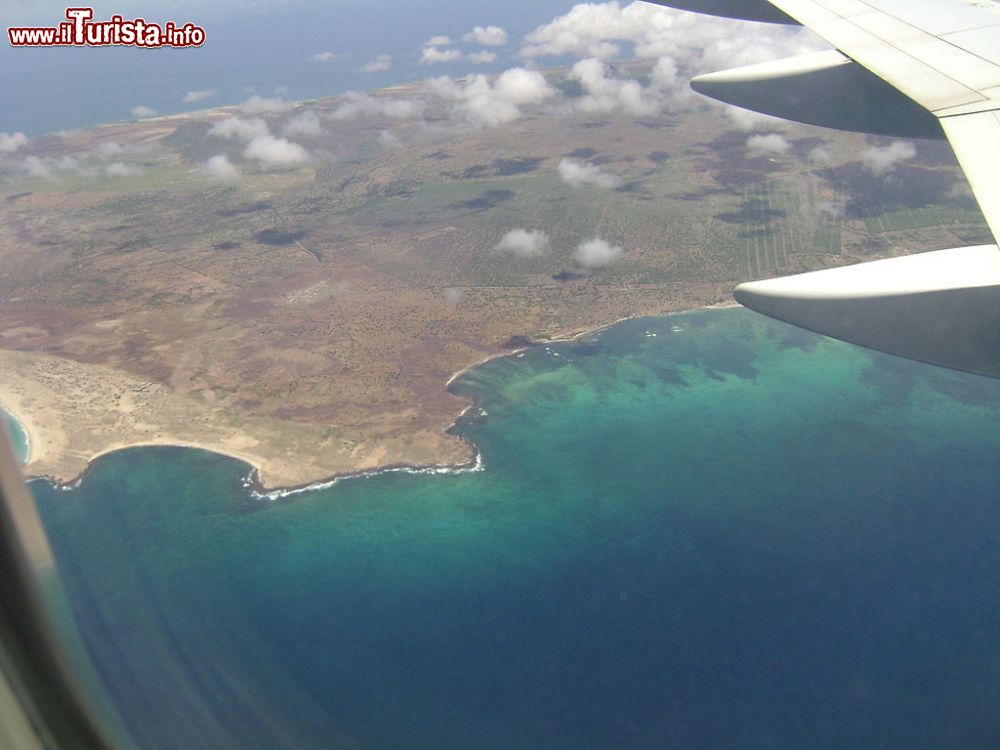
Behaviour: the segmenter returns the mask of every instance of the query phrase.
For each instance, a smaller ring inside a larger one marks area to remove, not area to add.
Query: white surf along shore
[[[81,474],[68,481],[60,481],[52,477],[28,475],[28,479],[45,479],[64,491],[77,488],[98,459],[119,451],[137,447],[176,447],[202,450],[235,459],[249,465],[250,470],[241,482],[253,499],[275,501],[313,491],[328,489],[345,480],[373,477],[384,473],[401,473],[417,475],[455,475],[485,471],[485,461],[478,447],[470,443],[473,453],[473,460],[458,464],[403,465],[398,464],[374,468],[339,472],[321,480],[300,485],[268,489],[259,480],[259,468],[251,457],[209,445],[167,440],[162,442],[145,442],[115,446],[90,457],[87,467]],[[586,337],[598,335],[610,328],[639,316],[628,316],[569,336],[539,341],[511,351],[499,352],[472,363],[455,372],[444,384],[445,389],[468,372],[493,360],[517,356],[529,349],[561,343],[571,343]],[[22,430],[28,443],[27,456],[23,465],[28,463],[37,452],[46,453],[46,445],[30,415],[15,406],[11,409],[6,400],[0,404],[0,410],[10,415]],[[662,318],[701,310],[739,307],[738,303],[730,302],[664,314]],[[448,429],[453,429],[471,409],[480,408],[478,403],[472,403],[465,408]]]

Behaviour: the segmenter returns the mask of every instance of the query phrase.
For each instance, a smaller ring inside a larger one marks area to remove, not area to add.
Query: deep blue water
[[[210,453],[181,449],[132,449],[99,460],[78,489],[62,492],[38,482],[34,487],[88,651],[139,746],[151,748],[592,749],[633,748],[994,748],[1000,745],[1000,433],[1000,383],[877,355],[732,309],[626,322],[574,344],[561,344],[490,362],[461,378],[456,387],[483,405],[457,428],[484,451],[486,471],[454,476],[380,475],[273,502],[254,500],[241,485],[247,466]]]
[[[3,19],[4,44],[0,44],[0,78],[5,102],[0,114],[0,132],[24,131],[29,137],[52,131],[131,119],[131,109],[139,104],[167,114],[240,103],[253,93],[297,100],[322,97],[422,80],[429,76],[495,72],[524,62],[516,55],[522,35],[572,8],[572,0],[509,0],[503,3],[469,2],[465,0],[427,0],[417,3],[394,0],[291,0],[279,3],[164,3],[153,0],[111,0],[94,4],[95,20],[106,20],[114,14],[160,23],[191,21],[205,28],[207,37],[204,47],[180,49],[97,48],[12,48],[6,41],[6,26],[52,26],[65,19],[66,5],[45,1],[8,7]],[[477,25],[498,25],[508,30],[511,44],[496,49],[498,60],[492,65],[473,65],[461,62],[426,67],[418,64],[421,43],[435,35],[451,35],[455,47],[466,53],[480,48],[460,43],[459,37]],[[360,73],[358,69],[381,53],[393,55],[393,68],[374,74]],[[215,90],[217,95],[190,105],[181,101],[188,91]],[[316,62],[311,56],[326,50],[340,56],[331,62]]]

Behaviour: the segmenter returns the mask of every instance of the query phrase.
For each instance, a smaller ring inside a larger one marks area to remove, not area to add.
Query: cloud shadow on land
[[[270,209],[273,205],[272,201],[266,200],[262,200],[235,206],[228,208],[219,210],[216,214],[222,217],[233,217]]]
[[[567,282],[587,278],[587,274],[569,270],[563,270],[551,276],[552,279],[559,282]]]
[[[816,173],[830,184],[839,195],[846,196],[845,217],[852,219],[861,219],[880,215],[888,211],[921,207],[929,205],[954,205],[962,200],[949,195],[957,180],[957,173],[912,165],[897,164],[891,173],[882,176],[874,174],[859,162],[853,162],[842,166],[821,170]]]
[[[467,167],[461,174],[462,179],[473,179],[487,177],[501,177],[529,173],[537,170],[541,164],[545,161],[545,157],[523,157],[507,159],[499,157],[489,164],[480,164]],[[448,176],[455,176],[452,172]]]
[[[306,231],[287,231],[275,228],[268,228],[255,233],[254,238],[257,242],[271,246],[285,246],[290,245],[301,239],[306,235]]]
[[[727,223],[741,225],[751,224],[766,225],[774,220],[784,218],[786,214],[785,210],[774,209],[764,205],[758,197],[749,197],[744,199],[737,210],[722,212],[715,214],[715,218]]]
[[[710,142],[698,144],[699,148],[705,149],[704,154],[698,162],[698,170],[711,175],[715,181],[729,188],[742,187],[766,180],[769,173],[781,167],[764,155],[751,155],[747,147],[748,133],[737,130],[733,130],[723,133]]]
[[[502,203],[511,199],[516,195],[515,191],[504,189],[487,190],[484,194],[476,198],[451,204],[448,208],[456,208],[474,210],[485,210],[493,208]]]

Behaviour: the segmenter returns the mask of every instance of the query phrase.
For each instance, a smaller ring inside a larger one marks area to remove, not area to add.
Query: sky
[[[247,3],[223,0],[204,5],[188,0],[120,0],[95,4],[95,19],[105,19],[114,14],[151,21],[191,21],[205,27],[208,39],[202,48],[145,50],[132,48],[16,49],[0,44],[0,81],[7,99],[0,117],[0,132],[23,132],[28,135],[130,118],[133,112],[164,114],[240,102],[254,95],[294,100],[339,94],[431,78],[500,73],[511,68],[531,69],[563,64],[581,64],[579,80],[591,83],[591,106],[641,109],[642,94],[606,81],[600,63],[636,57],[658,61],[661,79],[676,77],[677,68],[711,70],[823,47],[805,30],[754,24],[748,33],[746,24],[676,11],[638,2],[576,4],[562,0],[509,0],[503,3],[444,0],[417,3],[398,0],[259,0]],[[64,18],[65,5],[39,0],[0,0],[3,25],[54,25]]]

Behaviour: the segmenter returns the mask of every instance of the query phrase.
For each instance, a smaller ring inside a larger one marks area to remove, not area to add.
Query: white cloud
[[[35,156],[27,156],[23,162],[22,167],[29,176],[42,179],[57,179],[54,170],[48,160]]]
[[[764,135],[756,134],[749,137],[747,141],[747,147],[751,156],[763,156],[782,155],[787,153],[791,148],[791,144],[783,137],[779,134],[775,133],[771,133]]]
[[[540,104],[558,93],[547,82],[541,73],[513,67],[503,73],[491,82],[486,76],[480,74],[469,76],[463,80],[457,81],[446,76],[428,79],[426,83],[431,92],[442,98],[453,102],[452,116],[476,128],[493,128],[516,120],[523,116],[521,106]]]
[[[389,100],[382,103],[382,113],[386,116],[395,119],[401,120],[421,116],[425,105],[422,101],[410,99],[403,99],[401,100]]]
[[[5,132],[0,132],[0,153],[13,153],[29,142],[28,137],[22,132],[16,132],[9,134]]]
[[[439,63],[453,62],[460,59],[463,55],[458,50],[450,49],[441,50],[434,46],[423,48],[419,62],[421,65],[431,65]]]
[[[788,123],[784,120],[768,115],[729,105],[722,105],[726,116],[730,118],[734,125],[741,130],[748,132],[763,130],[773,131],[785,127]]]
[[[456,304],[461,301],[464,295],[461,289],[450,287],[443,290],[443,296],[445,301],[449,304]]]
[[[623,45],[631,45],[636,57],[648,59],[669,56],[677,62],[694,66],[698,72],[742,65],[823,49],[817,38],[802,29],[754,24],[750,32],[746,23],[675,10],[643,2],[633,2],[623,7],[619,2],[578,3],[567,13],[537,28],[526,37],[520,53],[526,57],[573,55],[606,60],[623,54]]]
[[[580,243],[573,255],[574,259],[579,265],[589,268],[605,268],[616,262],[624,254],[624,247],[613,245],[603,239],[595,238]]]
[[[225,155],[217,155],[208,159],[201,167],[203,174],[212,179],[227,182],[238,180],[240,176],[238,169],[231,163]]]
[[[185,103],[193,103],[214,97],[219,93],[215,90],[208,89],[204,90],[200,90],[188,91],[184,96],[182,100]]]
[[[621,185],[621,179],[615,175],[604,172],[597,166],[591,163],[582,163],[569,158],[563,158],[558,165],[558,171],[562,180],[574,188],[578,188],[588,184],[605,189],[612,189]]]
[[[390,70],[392,66],[392,56],[385,53],[378,55],[375,59],[371,61],[359,68],[359,72],[368,73],[375,73]]]
[[[823,146],[816,146],[808,153],[808,160],[812,163],[820,165],[829,164],[833,158],[829,150]]]
[[[319,62],[331,62],[342,56],[332,51],[322,51],[311,56],[311,60]]]
[[[497,77],[492,85],[496,94],[517,105],[536,105],[556,95],[556,90],[550,86],[544,77],[540,72],[517,67],[506,70]]]
[[[55,180],[59,180],[59,173],[66,172],[72,172],[80,176],[90,178],[99,176],[104,171],[95,166],[88,166],[82,163],[76,156],[66,155],[57,158],[32,156],[26,157],[20,166],[30,177]],[[110,172],[114,174],[120,168],[116,167]],[[124,163],[119,166],[124,167]]]
[[[508,40],[508,34],[503,28],[495,26],[476,26],[473,30],[462,36],[462,41],[469,43],[473,43],[485,46],[501,46],[506,44]]]
[[[465,61],[472,64],[488,64],[496,61],[497,57],[496,53],[486,50],[468,54],[464,58]]]
[[[422,101],[411,99],[382,99],[365,93],[349,92],[344,95],[342,103],[329,115],[332,120],[346,120],[364,116],[383,116],[401,120],[419,116],[423,112],[424,106]]]
[[[832,220],[837,220],[844,217],[846,210],[846,206],[843,200],[832,200],[828,201],[821,201],[817,202],[816,207],[817,214],[822,217]]]
[[[109,176],[122,177],[134,176],[142,173],[142,168],[137,166],[126,164],[122,162],[115,162],[105,167],[105,171]]]
[[[662,89],[672,89],[678,85],[678,73],[677,64],[674,59],[668,56],[663,56],[658,59],[651,72],[651,79],[656,87]]]
[[[297,135],[309,137],[316,137],[322,135],[322,129],[319,117],[314,111],[304,111],[291,119],[284,127],[282,131],[285,136],[293,136]]]
[[[141,119],[148,118],[156,116],[157,114],[156,110],[150,107],[143,105],[137,105],[131,109],[132,118]]]
[[[436,35],[425,41],[421,46],[424,47],[436,47],[451,45],[451,38],[444,35]]]
[[[877,176],[883,176],[892,171],[899,162],[913,158],[916,154],[916,149],[912,143],[904,141],[895,141],[884,147],[873,146],[865,150],[862,155],[862,162],[865,168]]]
[[[580,82],[587,93],[575,103],[582,111],[607,113],[620,110],[635,116],[649,116],[658,113],[663,105],[656,91],[645,88],[637,81],[630,79],[621,79],[609,77],[606,65],[600,60],[592,57],[575,63],[570,74]]]
[[[507,232],[495,247],[495,250],[509,252],[520,257],[530,258],[543,256],[548,250],[550,243],[548,235],[544,231],[519,228]]]
[[[269,131],[265,122],[258,118],[246,120],[232,116],[213,125],[208,131],[208,135],[225,138],[234,137],[241,140],[250,141],[260,136],[268,135]]]
[[[293,104],[284,100],[280,97],[266,98],[259,95],[255,94],[239,105],[240,109],[247,114],[279,113],[292,109]]]
[[[253,139],[247,146],[243,154],[245,158],[258,160],[269,166],[291,166],[306,163],[309,158],[308,152],[301,146],[285,139],[267,135],[262,135]]]
[[[77,171],[83,173],[89,172],[89,176],[93,176],[96,172],[83,167],[77,158],[69,155],[67,155],[51,160],[56,168],[62,171]]]
[[[393,149],[401,147],[403,144],[402,140],[395,134],[388,130],[380,130],[378,137],[379,144],[384,147]]]
[[[106,158],[123,154],[127,150],[121,145],[114,141],[106,141],[94,149],[94,154],[101,158]]]

